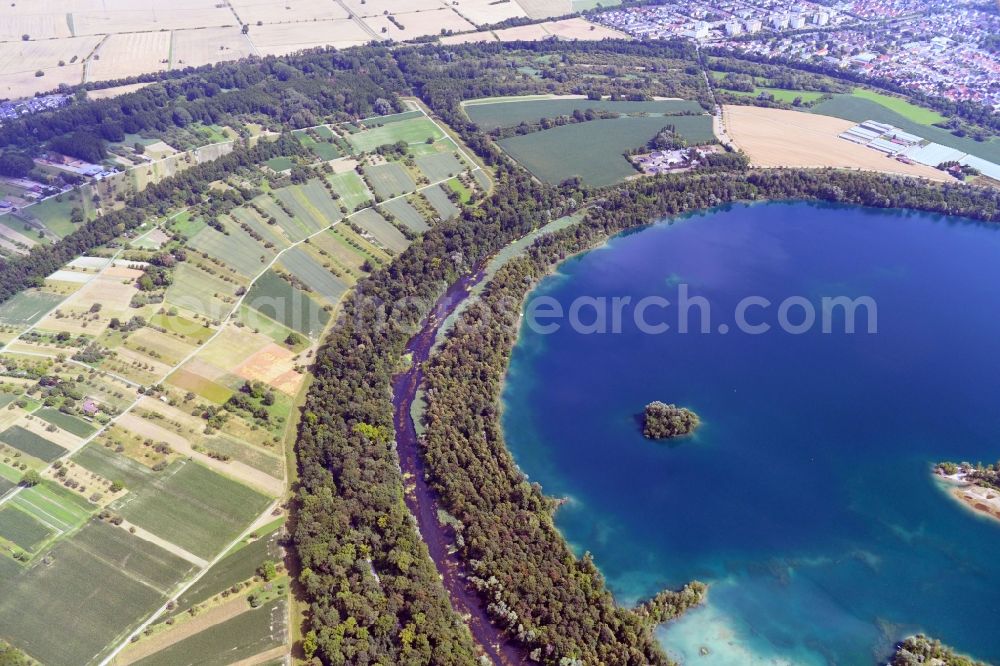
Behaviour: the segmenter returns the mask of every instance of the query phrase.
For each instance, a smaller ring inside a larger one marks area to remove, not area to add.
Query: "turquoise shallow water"
[[[659,631],[664,647],[685,664],[871,664],[888,656],[896,640],[920,630],[981,658],[1000,663],[1000,525],[978,517],[951,500],[929,473],[931,462],[944,459],[995,460],[1000,457],[1000,230],[962,220],[915,213],[777,202],[716,210],[616,237],[607,246],[568,261],[530,297],[551,296],[567,308],[577,296],[663,296],[675,302],[682,284],[711,304],[712,327],[733,321],[734,306],[746,296],[765,296],[775,304],[770,311],[753,310],[749,320],[777,323],[777,303],[790,296],[871,296],[877,303],[878,334],[844,334],[836,318],[833,332],[745,334],[640,333],[625,312],[621,334],[579,334],[565,325],[549,336],[524,328],[512,358],[505,394],[504,426],[509,445],[521,468],[549,494],[571,499],[557,514],[557,524],[577,551],[590,550],[619,601],[628,603],[695,578],[711,583],[708,604]],[[635,416],[656,399],[692,407],[705,422],[694,437],[668,444],[644,440]]]

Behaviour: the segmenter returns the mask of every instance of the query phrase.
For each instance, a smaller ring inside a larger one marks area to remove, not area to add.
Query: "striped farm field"
[[[352,218],[352,222],[372,236],[380,246],[395,253],[403,251],[409,244],[409,240],[374,209],[364,209]]]
[[[0,433],[0,441],[33,457],[46,462],[50,462],[66,453],[66,449],[47,439],[16,424]]]
[[[336,304],[348,289],[348,285],[341,281],[328,270],[319,264],[303,249],[297,247],[289,250],[282,256],[281,263],[284,268],[311,288],[314,294],[323,298],[332,304]]]
[[[437,182],[458,175],[466,169],[462,162],[451,152],[441,152],[419,157],[414,160],[417,166],[430,182]]]
[[[360,176],[355,171],[347,171],[339,173],[328,175],[327,179],[331,184],[336,192],[341,195],[341,200],[346,208],[350,211],[355,210],[359,204],[365,203],[371,200],[371,195]]]
[[[166,600],[164,592],[151,586],[119,562],[108,560],[100,543],[79,543],[73,538],[60,541],[48,553],[49,564],[32,566],[3,582],[4,592],[0,597],[0,621],[5,639],[11,640],[34,658],[53,666],[73,666],[91,663],[107,646]],[[58,628],[59,640],[52,640],[54,628]]]
[[[308,236],[310,232],[306,226],[301,221],[291,218],[268,196],[264,195],[254,198],[253,202],[270,217],[273,217],[276,221],[275,226],[281,229],[288,240],[293,243],[301,241]]]
[[[26,512],[12,505],[8,505],[0,508],[0,540],[5,540],[28,552],[34,552],[37,546],[57,533]]]
[[[180,460],[161,472],[150,472],[140,484],[128,487],[128,494],[110,506],[132,523],[200,557],[211,558],[236,537],[269,503],[269,498],[196,462]]]
[[[400,222],[419,234],[427,230],[431,227],[421,214],[411,205],[404,199],[395,199],[382,205],[381,208],[383,208]]]
[[[178,263],[174,271],[174,283],[167,289],[166,300],[169,303],[212,319],[221,319],[229,310],[231,306],[224,299],[234,297],[237,286],[209,273],[190,261]]]
[[[235,223],[229,222],[224,224],[225,234],[208,226],[188,241],[188,247],[220,259],[246,277],[252,277],[259,273],[273,257],[276,251],[265,247],[253,239]]]
[[[36,323],[50,310],[60,303],[64,297],[59,295],[37,290],[28,290],[19,293],[9,300],[0,305],[0,323],[12,325],[28,325]]]
[[[172,373],[167,380],[170,384],[186,391],[192,392],[210,401],[220,405],[226,402],[233,393],[233,390],[225,386],[184,368],[180,368]]]
[[[285,325],[311,337],[319,336],[331,316],[303,291],[294,287],[274,272],[269,270],[256,281],[248,292],[245,302],[248,306]]]
[[[402,166],[394,162],[390,163],[368,166],[364,170],[377,194],[382,200],[398,196],[416,189],[416,185],[413,179]]]
[[[288,238],[283,234],[281,228],[277,225],[268,224],[254,209],[247,207],[241,207],[230,210],[230,215],[234,221],[241,225],[245,225],[261,237],[264,244],[270,243],[279,250],[290,245]]]
[[[95,427],[82,419],[51,408],[42,408],[32,413],[36,416],[60,428],[80,437],[86,437],[92,434],[96,431]]]
[[[440,184],[432,187],[422,190],[422,194],[424,195],[441,218],[445,220],[455,217],[460,213],[459,209],[451,200]]]

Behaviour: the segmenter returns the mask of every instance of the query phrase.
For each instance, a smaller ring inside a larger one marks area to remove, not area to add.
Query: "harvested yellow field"
[[[282,55],[315,47],[329,45],[339,48],[344,48],[364,44],[376,39],[358,23],[349,19],[340,20],[251,26],[248,37],[261,55]]]
[[[474,30],[476,26],[464,19],[452,9],[440,8],[419,11],[391,12],[396,21],[403,26],[402,31],[385,16],[367,18],[363,19],[375,32],[399,40],[409,40],[428,35],[440,35],[443,30],[455,32],[464,32]]]
[[[170,52],[173,68],[194,67],[239,59],[253,54],[253,49],[247,37],[241,33],[240,28],[234,26],[223,28],[208,28],[174,31],[172,35],[172,43]]]
[[[832,117],[795,111],[748,106],[724,106],[724,128],[733,143],[747,154],[752,164],[759,167],[833,167],[917,176],[944,182],[949,176],[929,166],[905,164],[872,149],[842,139],[837,136],[857,123]]]
[[[266,24],[272,23],[299,22],[319,20],[345,19],[349,16],[347,11],[339,3],[328,0],[230,0],[230,5],[243,23],[255,26],[259,20]]]
[[[503,29],[494,31],[494,34],[502,41],[540,41],[549,38],[550,34],[545,30],[542,24],[533,24]]]
[[[354,15],[363,17],[376,16],[381,16],[387,13],[395,15],[401,12],[411,12],[436,9],[442,8],[446,3],[441,0],[343,0],[345,5]]]
[[[34,71],[14,73],[0,73],[0,97],[13,98],[31,96],[38,92],[46,92],[57,88],[62,84],[74,86],[83,82],[84,68],[82,64],[51,68],[44,70],[44,76],[36,77]]]
[[[528,16],[519,4],[513,1],[498,3],[494,0],[455,0],[451,7],[476,26],[491,25],[513,18],[523,18]]]
[[[608,38],[629,39],[628,35],[606,27],[593,23],[581,18],[571,18],[558,21],[543,23],[542,26],[548,33],[561,39],[572,40],[599,40]]]
[[[27,34],[33,39],[67,38],[73,35],[67,16],[67,0],[31,0],[22,2],[10,2],[0,3],[0,41],[21,40],[23,34]]]
[[[150,84],[148,83],[137,83],[135,84],[129,84],[88,91],[87,97],[93,100],[106,99],[134,92]]]
[[[25,41],[21,40],[0,43],[0,70],[4,75],[30,71],[32,75],[38,70],[46,70],[62,66],[82,63],[100,42],[102,37],[94,36],[60,39],[53,39]]]
[[[466,33],[441,37],[440,42],[444,45],[457,45],[493,41],[498,41],[497,36],[491,31],[477,31],[479,32]]]
[[[562,16],[573,12],[571,0],[514,0],[519,4],[529,17],[534,19],[547,18],[557,16]]]
[[[63,21],[72,21],[73,33],[78,35],[123,33],[137,31],[168,31],[174,29],[197,28],[201,27],[235,25],[237,19],[224,3],[214,0],[171,0],[167,3],[160,0],[77,0],[71,3],[63,0],[49,3],[62,8]]]
[[[171,36],[170,32],[147,32],[143,33],[121,34],[110,35],[99,47],[92,59],[88,62],[86,75],[87,81],[119,79],[155,71],[167,69],[169,64]]]
[[[107,269],[105,273],[86,284],[63,305],[85,311],[96,303],[102,304],[102,313],[116,316],[129,312],[131,299],[138,291],[131,283],[125,284],[122,278],[107,275],[110,271],[115,269]]]

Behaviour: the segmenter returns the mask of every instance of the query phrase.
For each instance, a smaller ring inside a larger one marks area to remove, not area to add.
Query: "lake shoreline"
[[[967,472],[961,470],[953,474],[946,474],[936,469],[934,475],[944,483],[947,494],[964,507],[977,515],[986,517],[1000,524],[1000,491],[969,479]]]

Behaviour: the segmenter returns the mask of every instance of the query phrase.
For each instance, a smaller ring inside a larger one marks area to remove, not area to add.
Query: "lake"
[[[568,498],[555,522],[577,553],[590,550],[619,602],[628,604],[696,578],[710,584],[708,603],[658,631],[666,651],[685,664],[873,664],[888,657],[897,641],[920,630],[981,659],[1000,661],[1000,524],[975,515],[948,497],[930,471],[939,460],[995,461],[1000,457],[1000,230],[966,220],[903,211],[785,202],[725,207],[620,235],[603,247],[566,261],[532,293],[528,307],[579,304],[577,330],[569,317],[545,319],[555,333],[524,325],[513,355],[503,398],[506,440],[520,467],[550,495]],[[653,399],[683,405],[697,411],[703,423],[693,436],[666,442],[645,440],[637,416]],[[822,316],[823,297],[869,298],[875,309],[855,310],[855,333],[847,333],[844,313]],[[615,297],[632,299],[605,332],[593,332],[597,305]],[[689,299],[689,333],[679,333],[681,293]],[[804,327],[808,304],[815,304],[816,323]],[[633,305],[647,299],[640,327]],[[701,333],[701,313],[710,307],[710,325]],[[741,330],[767,324],[766,334]]]

